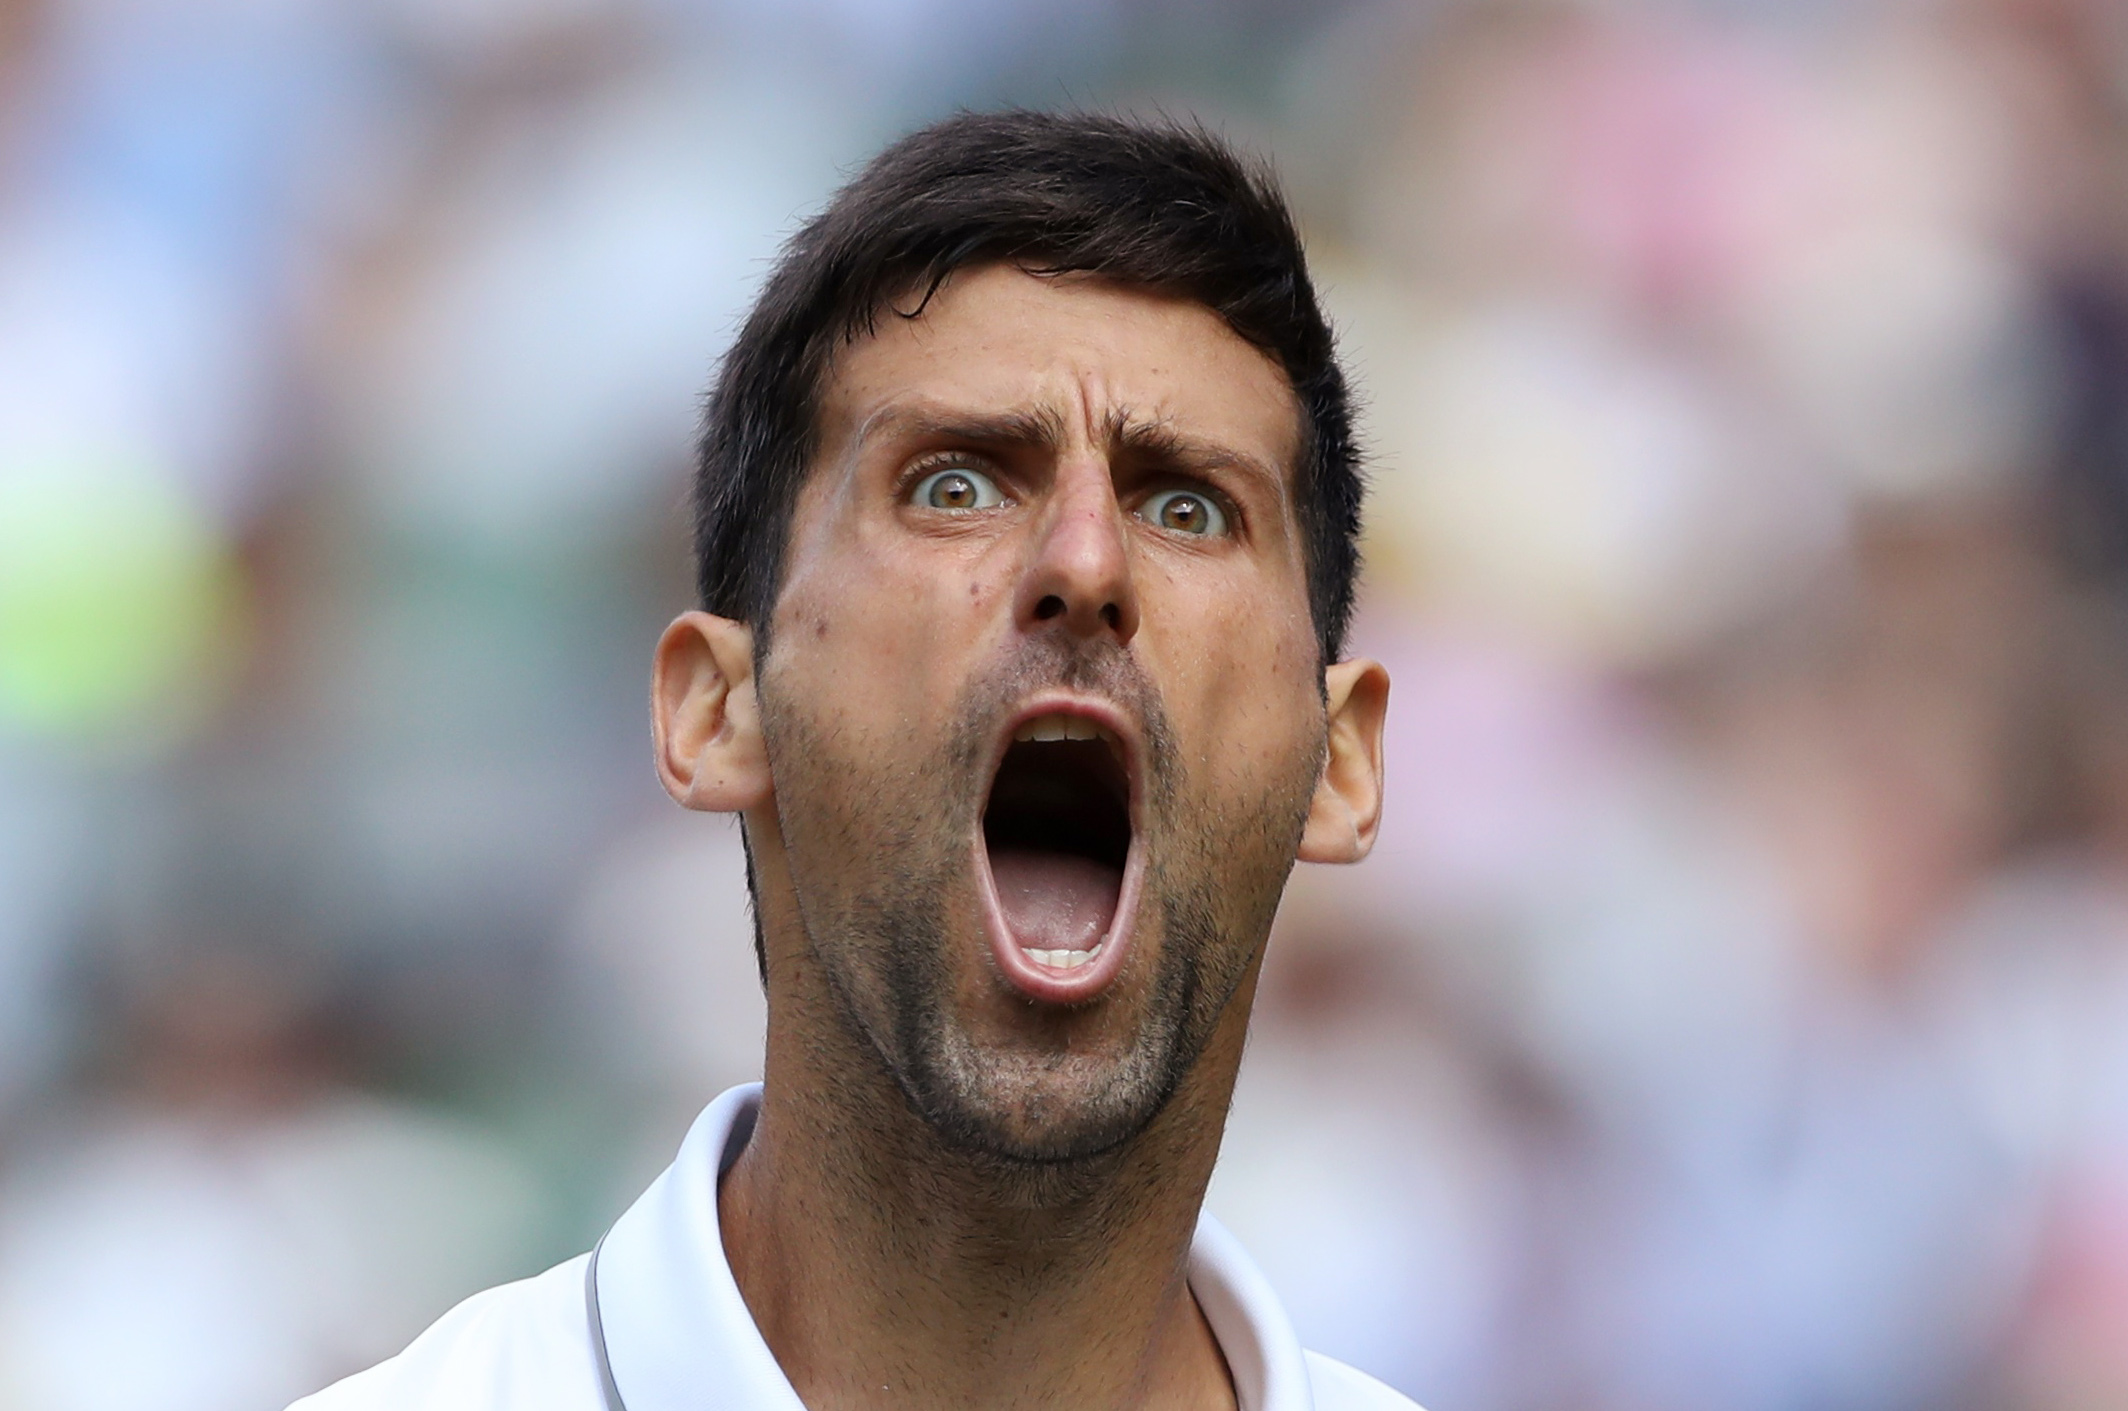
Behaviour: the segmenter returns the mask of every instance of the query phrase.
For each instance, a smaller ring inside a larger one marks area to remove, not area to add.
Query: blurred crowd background
[[[1391,805],[1373,862],[1295,876],[1211,1202],[1270,1271],[1307,1339],[1444,1411],[2092,1411],[2128,1407],[2128,10],[2110,0],[1433,0],[0,0],[0,1409],[202,1411],[267,1409],[388,1353],[462,1295],[582,1250],[664,1161],[703,1100],[757,1071],[762,1019],[732,828],[670,807],[651,774],[644,699],[650,644],[688,597],[682,503],[696,397],[781,237],[881,143],[958,105],[1077,104],[1195,115],[1279,163],[1366,398],[1376,486],[1358,647],[1392,667]]]

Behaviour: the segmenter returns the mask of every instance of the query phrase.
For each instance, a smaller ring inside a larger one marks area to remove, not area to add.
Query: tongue
[[[1117,906],[1121,879],[1120,871],[1097,861],[1072,854],[1015,849],[992,852],[991,867],[1003,913],[1017,943],[1024,949],[1090,950],[1108,930]]]

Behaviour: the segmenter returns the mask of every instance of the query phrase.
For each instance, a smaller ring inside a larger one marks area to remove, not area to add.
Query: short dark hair
[[[956,269],[1007,262],[1037,273],[1085,273],[1199,302],[1282,366],[1302,408],[1302,450],[1293,474],[1313,618],[1324,663],[1338,659],[1352,609],[1362,489],[1347,386],[1306,268],[1300,236],[1273,176],[1200,127],[1093,115],[1014,111],[960,114],[916,131],[888,147],[790,240],[720,369],[707,402],[693,492],[698,592],[706,610],[751,624],[763,649],[781,581],[790,517],[817,444],[818,401],[836,346],[870,332],[889,301],[912,299],[911,317]]]

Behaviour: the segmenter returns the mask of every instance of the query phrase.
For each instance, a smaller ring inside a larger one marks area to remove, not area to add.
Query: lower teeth
[[[1037,962],[1054,968],[1071,969],[1087,963],[1099,953],[1100,946],[1090,950],[1070,949],[1047,949],[1023,948],[1024,953]]]

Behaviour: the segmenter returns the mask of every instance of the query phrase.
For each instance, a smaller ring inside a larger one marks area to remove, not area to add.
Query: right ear
[[[755,687],[752,632],[746,624],[700,611],[690,611],[676,618],[661,635],[653,660],[652,717],[658,772],[667,792],[685,807],[702,811],[743,812],[769,799],[773,790]]]

